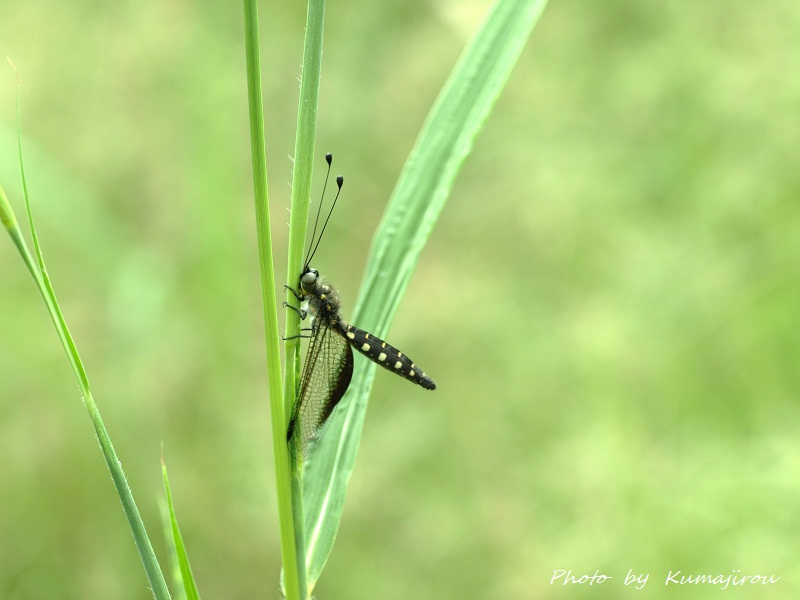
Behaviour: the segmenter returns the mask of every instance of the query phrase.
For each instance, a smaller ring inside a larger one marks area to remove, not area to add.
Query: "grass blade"
[[[286,424],[286,403],[284,399],[277,314],[277,303],[269,212],[260,57],[257,0],[244,0],[244,13],[248,94],[255,207],[258,242],[269,388],[272,437],[281,542],[281,550],[284,572],[282,578],[285,596],[289,600],[306,599],[305,564],[302,558],[302,535],[296,535],[292,493],[293,481],[285,438]]]
[[[200,600],[199,594],[179,527],[172,498],[168,477],[166,465],[162,456],[162,474],[169,515],[169,521],[174,551],[179,568],[184,597],[188,600]]]
[[[160,600],[166,600],[170,598],[164,577],[122,468],[91,392],[87,374],[57,301],[55,293],[47,271],[35,227],[25,176],[21,142],[21,129],[18,124],[18,149],[24,198],[36,260],[31,254],[18,226],[16,218],[4,191],[0,186],[0,221],[6,229],[25,263],[43,299],[79,384],[84,403],[93,425],[107,465],[130,527],[154,597]],[[19,103],[18,99],[17,114],[19,123]]]
[[[487,116],[510,74],[545,4],[545,0],[499,0],[490,10],[478,31],[467,46],[431,110],[392,195],[387,211],[373,241],[363,283],[352,321],[380,337],[384,336],[406,288],[421,251],[443,207],[458,172]],[[372,362],[362,360],[357,363],[351,386],[326,434],[322,439],[304,472],[305,532],[307,574],[310,587],[317,581],[330,553],[340,522],[346,489],[354,464],[368,398],[376,367]]]
[[[322,47],[325,6],[325,0],[309,0],[308,5],[295,147],[290,219],[289,246],[287,272],[290,278],[300,273],[306,236],[310,198],[311,179],[313,170],[322,56]],[[295,311],[287,309],[286,322],[286,358],[284,388],[287,415],[291,413],[297,394],[297,382],[300,365],[299,318]],[[303,504],[302,464],[293,462],[291,467],[292,477],[292,512],[297,557],[305,557],[304,511]],[[307,586],[306,561],[300,558],[297,567],[304,599],[314,586]],[[286,451],[286,432],[288,425],[288,419],[284,422],[280,441]],[[293,302],[295,298],[287,296],[287,302]]]

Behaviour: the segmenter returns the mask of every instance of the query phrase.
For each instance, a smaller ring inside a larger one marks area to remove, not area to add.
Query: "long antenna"
[[[328,166],[322,192],[318,207],[318,211],[315,219],[315,223],[304,263],[304,267],[308,266],[311,256],[311,249],[313,245],[320,216],[323,201],[330,173],[332,162],[332,153],[326,153],[325,158]]]
[[[315,221],[315,224],[306,259],[304,264],[304,268],[308,268],[309,264],[315,254],[334,209],[337,201],[340,194],[344,179],[342,176],[337,176],[336,181],[338,189],[330,210],[328,214],[315,244],[314,240],[322,207],[322,203],[331,167],[332,160],[332,156],[329,152],[326,156],[326,160],[328,163],[328,172],[327,172],[322,196]],[[311,248],[313,244],[313,252]]]

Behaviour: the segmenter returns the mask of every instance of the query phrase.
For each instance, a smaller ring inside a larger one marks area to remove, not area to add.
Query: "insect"
[[[427,375],[406,355],[391,345],[363,330],[346,323],[340,313],[340,301],[336,290],[321,278],[318,271],[310,265],[334,208],[343,184],[343,177],[336,178],[338,189],[330,210],[319,236],[314,243],[322,205],[321,200],[297,291],[289,286],[285,286],[302,305],[298,308],[283,302],[304,320],[309,314],[314,317],[310,328],[303,330],[310,333],[298,337],[309,337],[310,341],[300,380],[300,390],[287,431],[287,441],[293,456],[305,459],[324,431],[325,424],[350,384],[353,370],[353,348],[383,367],[429,390],[436,389],[435,382]],[[332,154],[326,155],[328,169],[323,190],[323,199],[332,163]],[[308,309],[301,308],[304,303]]]

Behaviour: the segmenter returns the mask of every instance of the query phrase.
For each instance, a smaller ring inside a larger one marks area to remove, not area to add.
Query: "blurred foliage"
[[[784,0],[754,7],[743,1],[657,4],[617,0],[595,3],[552,2],[464,169],[388,339],[412,355],[438,382],[434,396],[379,372],[340,536],[316,594],[319,598],[618,598],[627,569],[650,573],[650,597],[667,596],[666,572],[775,574],[779,584],[740,589],[740,598],[787,598],[800,592],[797,561],[800,489],[800,345],[799,170],[794,166],[800,92],[796,52],[800,4]],[[103,4],[8,1],[0,11],[0,54],[11,56],[21,73],[26,169],[44,253],[64,311],[91,377],[95,395],[159,552],[160,445],[162,441],[188,552],[204,598],[277,598],[279,567],[247,131],[241,6],[182,2]],[[70,371],[28,274],[9,241],[0,252],[0,598],[148,598],[144,575]],[[421,121],[488,2],[334,3],[328,9],[318,148],[331,151],[349,182],[316,265],[342,289],[345,316],[356,292],[369,240]],[[304,6],[262,5],[265,98],[274,239],[279,257],[285,241]],[[15,141],[15,75],[0,76],[0,179],[21,211]],[[554,568],[615,576],[601,587],[549,585]],[[706,598],[708,587],[681,588],[681,598]]]

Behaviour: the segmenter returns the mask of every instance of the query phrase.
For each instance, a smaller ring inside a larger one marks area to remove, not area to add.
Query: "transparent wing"
[[[322,435],[329,417],[349,386],[352,377],[353,365],[352,351],[345,337],[328,322],[318,317],[312,327],[312,335],[301,377],[300,392],[294,408],[287,435],[290,450],[293,456],[306,459],[316,442]]]

